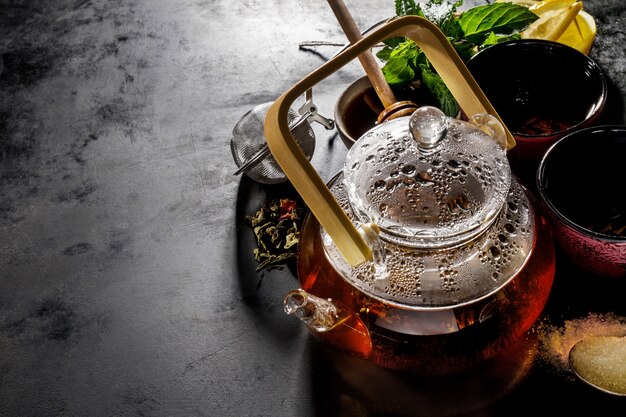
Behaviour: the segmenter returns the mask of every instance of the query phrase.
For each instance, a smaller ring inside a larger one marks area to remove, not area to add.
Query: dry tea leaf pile
[[[298,207],[295,201],[288,199],[281,199],[273,201],[267,205],[262,207],[255,213],[246,217],[247,224],[253,229],[257,242],[257,246],[252,253],[259,264],[255,271],[268,270],[282,268],[290,259],[295,258],[297,245],[304,214],[303,208]]]

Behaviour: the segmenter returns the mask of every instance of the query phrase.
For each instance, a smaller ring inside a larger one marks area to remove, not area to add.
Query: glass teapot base
[[[314,369],[322,369],[316,378],[321,397],[327,400],[327,404],[336,404],[348,397],[352,403],[360,404],[373,415],[440,417],[479,415],[488,407],[511,393],[521,385],[531,373],[540,347],[536,334],[530,334],[505,351],[466,372],[443,376],[421,375],[413,372],[395,371],[384,368],[357,357],[345,355],[329,347],[314,349],[312,357]]]
[[[447,315],[446,324],[451,316],[459,330],[443,334],[422,336],[413,334],[399,325],[390,326],[386,324],[407,316],[407,311],[385,304],[366,295],[349,284],[337,273],[325,255],[318,222],[310,215],[305,222],[300,239],[298,258],[298,274],[302,289],[319,297],[330,299],[352,314],[350,318],[327,332],[313,332],[320,340],[348,353],[363,357],[382,367],[428,374],[446,374],[464,371],[505,350],[522,338],[539,317],[546,303],[554,280],[555,264],[554,246],[551,234],[545,219],[539,216],[535,219],[537,231],[530,257],[522,270],[504,287],[487,299],[447,310],[433,309],[433,322],[441,322],[440,316]]]

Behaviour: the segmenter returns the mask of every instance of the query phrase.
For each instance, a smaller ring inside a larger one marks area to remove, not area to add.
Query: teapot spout
[[[284,310],[287,314],[297,316],[313,333],[320,332],[327,332],[333,328],[342,321],[342,311],[330,300],[321,298],[308,293],[303,290],[300,289],[289,292],[284,299]]]
[[[321,298],[300,289],[289,292],[286,296],[284,302],[284,309],[287,314],[292,314],[301,319],[311,333],[323,342],[330,344],[348,353],[366,358],[372,354],[372,343],[369,331],[358,315],[328,299]]]

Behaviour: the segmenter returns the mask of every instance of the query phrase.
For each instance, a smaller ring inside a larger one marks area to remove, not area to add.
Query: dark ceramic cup
[[[562,137],[581,128],[593,125],[603,110],[607,96],[607,82],[603,71],[595,61],[586,55],[568,46],[551,41],[523,39],[490,46],[473,56],[467,63],[468,68],[502,119],[516,139],[516,145],[508,154],[514,172],[534,185],[534,178],[539,162],[549,147]]]
[[[598,275],[615,277],[626,276],[626,126],[599,126],[579,130],[560,139],[547,151],[538,168],[536,179],[537,190],[544,207],[550,218],[556,240],[563,250],[575,264]]]

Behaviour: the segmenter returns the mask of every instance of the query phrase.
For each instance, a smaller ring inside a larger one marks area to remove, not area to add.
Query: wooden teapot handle
[[[289,180],[350,265],[355,266],[372,259],[372,251],[338,203],[326,185],[302,151],[290,131],[288,123],[288,112],[292,104],[308,90],[356,58],[363,52],[368,50],[384,39],[401,36],[411,38],[421,48],[456,100],[465,114],[470,118],[476,114],[487,113],[496,117],[504,127],[507,139],[507,147],[512,147],[515,142],[512,136],[474,79],[462,60],[439,28],[427,19],[416,16],[405,16],[389,21],[325,63],[281,95],[268,110],[265,121],[265,135],[270,150]]]

